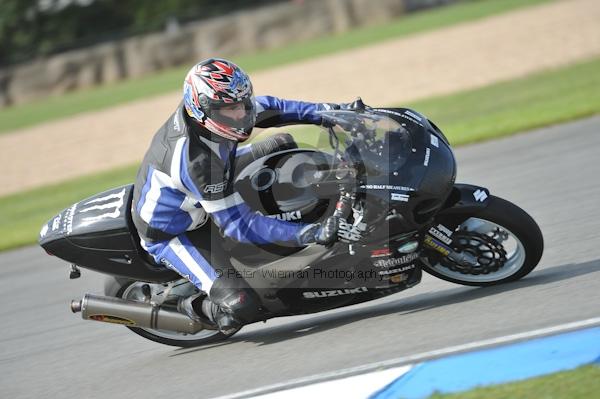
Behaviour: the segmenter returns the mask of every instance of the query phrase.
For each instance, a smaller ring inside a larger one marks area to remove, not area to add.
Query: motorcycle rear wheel
[[[467,251],[479,257],[477,266],[470,268],[453,267],[452,262],[446,259],[440,260],[440,256],[434,254],[423,258],[423,270],[441,279],[459,284],[471,286],[490,286],[518,280],[530,273],[539,264],[543,251],[543,238],[540,228],[530,215],[520,208],[508,201],[498,197],[491,196],[489,205],[475,215],[465,215],[466,219],[455,231],[453,237],[457,236],[461,237],[463,251],[467,247]],[[497,248],[498,254],[494,255],[502,259],[501,266],[486,269],[486,265],[480,264],[479,259],[487,260],[491,263],[495,262],[493,251],[489,249]],[[458,250],[456,238],[451,246]]]
[[[225,334],[217,330],[203,330],[195,334],[189,334],[172,331],[161,330],[146,328],[125,326],[136,334],[152,341],[167,345],[179,347],[194,347],[223,341],[235,334],[238,330],[229,334]],[[163,289],[163,285],[147,283],[123,278],[109,277],[105,282],[104,291],[106,295],[126,299],[143,301],[142,286],[146,284],[150,286],[153,295]]]

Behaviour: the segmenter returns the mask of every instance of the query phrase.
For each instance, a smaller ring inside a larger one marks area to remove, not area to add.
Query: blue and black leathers
[[[233,189],[233,177],[238,143],[215,136],[188,118],[181,104],[156,134],[139,170],[135,186],[133,208],[133,219],[142,240],[143,247],[160,263],[175,270],[187,278],[200,289],[208,293],[218,275],[215,266],[208,255],[216,244],[193,242],[187,233],[196,230],[210,219],[227,237],[240,242],[261,244],[280,243],[300,244],[299,237],[305,225],[269,218],[253,212]],[[319,104],[285,100],[268,96],[256,97],[257,115],[256,127],[264,128],[292,124],[321,124],[321,118],[316,111],[331,109],[331,104]],[[240,152],[248,151],[246,146]]]

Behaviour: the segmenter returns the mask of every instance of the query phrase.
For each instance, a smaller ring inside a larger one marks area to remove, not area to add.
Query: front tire
[[[427,272],[444,280],[459,284],[471,286],[490,286],[518,280],[530,273],[539,264],[543,251],[543,237],[538,225],[525,211],[510,202],[498,197],[491,196],[488,206],[473,216],[466,215],[465,221],[460,224],[453,235],[454,240],[451,246],[456,250],[470,252],[475,259],[479,255],[477,266],[470,268],[462,268],[448,259],[428,252],[423,259],[423,269]]]
[[[223,341],[235,334],[238,330],[229,334],[225,334],[217,330],[203,330],[195,334],[188,334],[171,331],[159,330],[137,327],[127,327],[134,333],[152,341],[167,345],[179,347],[194,347]],[[142,286],[147,284],[151,289],[153,297],[160,294],[164,289],[164,285],[147,283],[123,278],[109,277],[105,282],[104,291],[106,295],[125,299],[136,300],[142,300]],[[181,283],[179,286],[189,290],[191,283]]]

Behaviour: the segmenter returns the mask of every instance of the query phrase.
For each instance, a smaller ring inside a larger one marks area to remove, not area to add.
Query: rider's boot
[[[221,279],[217,279],[213,284],[208,297],[203,293],[199,293],[184,299],[178,305],[179,310],[194,320],[217,327],[220,331],[226,334],[230,334],[238,330],[245,324],[255,320],[258,308],[258,305],[254,295],[249,288],[230,287],[231,283],[227,280]]]
[[[195,294],[185,298],[180,298],[177,304],[177,310],[181,313],[186,315],[193,320],[202,323],[208,327],[219,328],[208,316],[203,313],[202,308],[202,304],[207,297],[207,294],[203,292],[199,292]]]

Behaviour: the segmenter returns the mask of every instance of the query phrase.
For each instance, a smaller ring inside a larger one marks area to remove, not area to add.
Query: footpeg
[[[81,272],[77,265],[73,264],[71,266],[69,277],[69,279],[76,279],[81,277]]]

